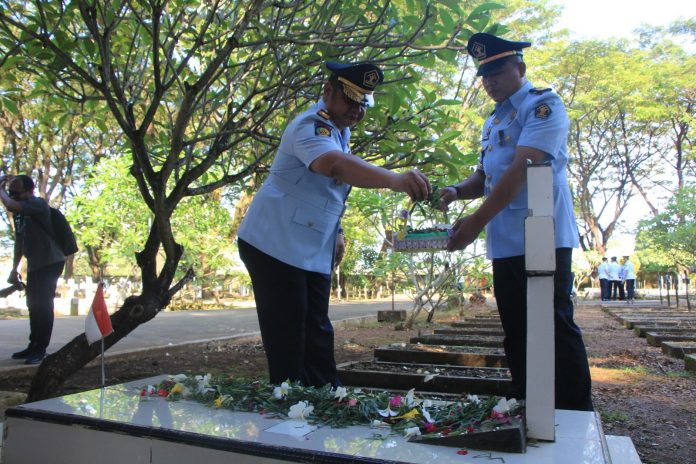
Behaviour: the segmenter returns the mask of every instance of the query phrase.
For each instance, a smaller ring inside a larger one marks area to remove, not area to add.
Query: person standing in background
[[[15,285],[20,282],[18,267],[22,258],[26,257],[27,267],[26,292],[26,302],[29,313],[30,327],[29,345],[26,349],[12,354],[12,359],[25,359],[24,364],[39,364],[44,358],[51,338],[54,319],[54,301],[57,282],[64,268],[65,256],[52,236],[51,214],[49,204],[42,198],[34,196],[34,182],[29,176],[21,175],[10,178],[6,176],[0,177],[0,199],[8,211],[13,213],[15,236],[13,267],[7,282]]]
[[[630,256],[624,256],[623,269],[624,279],[626,286],[626,299],[628,303],[633,303],[635,296],[635,281],[636,277],[634,265],[630,260]]]
[[[605,301],[609,300],[609,289],[610,283],[608,269],[608,258],[604,257],[601,264],[599,265],[597,270],[600,283],[600,289],[601,301]]]
[[[612,257],[608,267],[610,286],[610,293],[609,300],[617,300],[619,296],[619,288],[621,281],[621,267],[617,261],[617,257]]]

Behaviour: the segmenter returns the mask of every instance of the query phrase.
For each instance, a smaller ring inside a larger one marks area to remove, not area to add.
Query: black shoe
[[[44,353],[34,353],[28,356],[27,356],[25,361],[24,364],[31,365],[33,365],[41,363],[46,356],[46,354]]]
[[[30,354],[30,350],[31,349],[27,348],[23,350],[18,352],[13,353],[11,356],[12,359],[23,359],[27,358]]]

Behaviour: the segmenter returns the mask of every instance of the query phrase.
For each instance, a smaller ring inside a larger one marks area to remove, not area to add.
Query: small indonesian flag
[[[95,294],[91,307],[85,322],[85,333],[87,340],[90,345],[100,340],[113,332],[111,321],[108,313],[103,291],[103,283],[100,283]]]

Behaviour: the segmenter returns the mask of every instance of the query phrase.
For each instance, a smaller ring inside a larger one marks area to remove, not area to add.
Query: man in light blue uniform
[[[609,277],[608,262],[608,258],[603,257],[602,263],[598,267],[598,275],[600,282],[600,287],[601,301],[605,301],[609,300]]]
[[[324,87],[322,99],[293,120],[284,132],[268,177],[257,193],[238,231],[239,252],[252,280],[263,342],[269,366],[270,382],[277,384],[287,380],[300,381],[307,386],[339,385],[334,357],[333,330],[328,314],[331,270],[342,258],[345,247],[340,221],[351,186],[370,188],[385,188],[406,193],[414,200],[424,199],[430,194],[430,186],[426,177],[416,169],[401,173],[395,173],[368,163],[350,153],[350,128],[362,120],[367,106],[371,105],[374,88],[383,80],[382,70],[370,63],[347,64],[326,62],[331,75]]]
[[[479,62],[478,74],[488,95],[496,102],[495,109],[483,126],[480,163],[476,171],[464,181],[441,190],[441,208],[446,209],[448,204],[456,199],[487,198],[472,215],[457,220],[447,249],[454,250],[466,248],[486,226],[487,253],[493,264],[495,297],[505,333],[504,346],[513,384],[510,396],[524,398],[526,382],[526,278],[524,248],[524,222],[528,213],[526,175],[526,165],[529,159],[534,163],[551,162],[553,174],[556,265],[554,286],[556,369],[556,407],[561,409],[592,410],[590,373],[581,331],[573,321],[571,258],[573,248],[578,246],[578,235],[566,173],[567,163],[567,132],[569,123],[562,100],[551,89],[536,89],[525,78],[526,66],[522,59],[522,49],[531,46],[529,42],[508,41],[486,33],[476,33],[468,41],[468,51]]]
[[[632,303],[635,297],[635,278],[636,280],[635,268],[633,264],[630,260],[630,256],[624,256],[623,269],[623,278],[626,284],[626,298],[627,302]]]

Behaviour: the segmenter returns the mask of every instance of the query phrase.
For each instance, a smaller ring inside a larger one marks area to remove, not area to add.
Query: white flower
[[[516,399],[512,398],[509,401],[505,398],[501,398],[498,403],[493,409],[493,412],[500,414],[505,414],[509,413],[511,409],[515,407],[517,403]]]
[[[408,407],[413,406],[415,401],[414,396],[415,388],[411,388],[407,393],[404,398],[405,401]]]
[[[273,394],[275,398],[280,399],[286,397],[291,389],[291,388],[287,382],[283,382],[279,387],[275,387],[274,390]]]
[[[178,374],[171,377],[172,379],[173,380],[179,383],[186,379],[188,379],[187,378],[186,374]]]
[[[348,393],[346,388],[341,386],[340,386],[336,388],[335,397],[336,399],[337,397],[339,402],[340,402],[346,397]]]
[[[431,423],[433,423],[433,421],[429,413],[424,406],[421,410],[421,414],[426,421],[426,422]]]
[[[433,404],[431,400],[429,399],[425,399],[422,403],[423,408],[432,407]]]
[[[303,420],[311,414],[314,410],[314,406],[310,405],[307,401],[301,401],[296,404],[290,407],[290,409],[288,413],[288,417],[292,419],[296,419]]]
[[[388,417],[393,417],[398,415],[398,412],[390,410],[390,406],[387,406],[387,408],[383,410],[378,410],[378,413],[383,417],[390,418]]]
[[[478,396],[476,395],[467,395],[467,401],[476,404],[480,404],[481,402]]]
[[[426,383],[430,381],[434,378],[438,376],[438,374],[429,374],[424,377],[424,383]]]
[[[204,393],[211,389],[210,386],[209,382],[211,377],[211,374],[207,374],[203,376],[199,375],[195,376],[195,380],[196,380],[198,384],[196,389],[198,393]]]
[[[404,431],[404,437],[407,438],[418,436],[422,435],[421,434],[419,427],[409,427],[411,428],[406,428]]]

